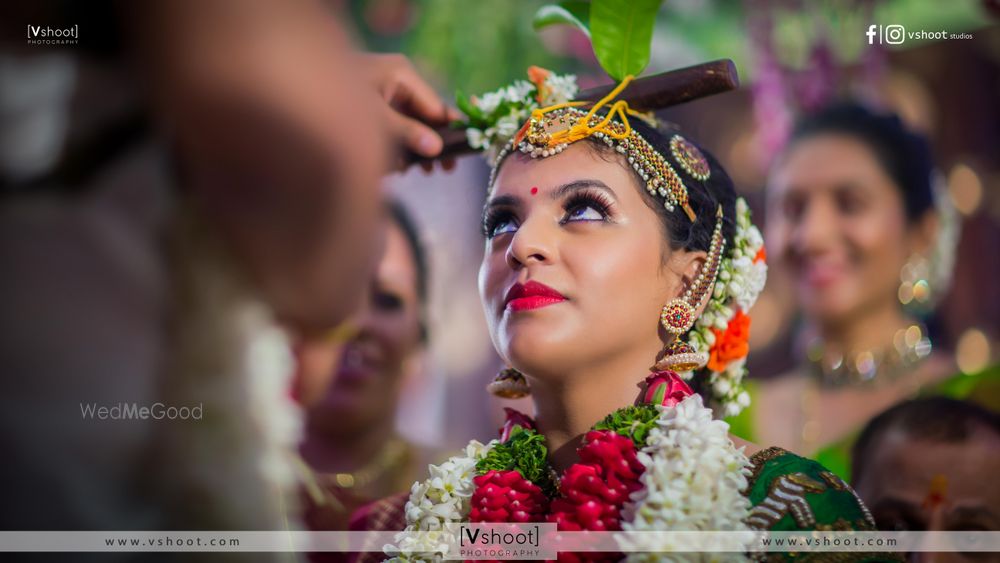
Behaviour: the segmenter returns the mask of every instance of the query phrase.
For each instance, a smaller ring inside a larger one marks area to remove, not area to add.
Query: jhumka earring
[[[690,345],[679,338],[695,324],[697,310],[702,307],[713,292],[724,246],[724,240],[722,234],[722,207],[718,206],[716,217],[716,222],[711,240],[707,259],[696,278],[686,291],[682,297],[671,300],[661,310],[660,323],[668,333],[675,335],[674,341],[664,349],[663,356],[654,367],[654,371],[671,370],[681,372],[701,368],[708,363],[708,355],[704,353],[696,353]]]
[[[515,399],[524,397],[530,395],[530,388],[526,379],[520,372],[513,368],[508,367],[500,371],[491,383],[487,384],[487,390],[492,394],[498,397],[506,399]]]

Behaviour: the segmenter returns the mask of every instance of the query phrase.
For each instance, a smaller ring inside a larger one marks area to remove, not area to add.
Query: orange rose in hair
[[[750,322],[750,317],[742,312],[742,310],[738,310],[729,322],[725,331],[713,328],[715,336],[715,342],[710,351],[710,358],[707,366],[710,370],[720,372],[724,370],[730,362],[743,358],[748,354],[748,345]]]

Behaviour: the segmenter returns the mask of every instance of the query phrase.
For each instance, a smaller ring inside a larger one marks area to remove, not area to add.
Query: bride
[[[617,98],[629,79],[593,107],[567,101],[575,94],[570,79],[532,68],[531,81],[473,100],[479,110],[496,115],[495,106],[517,107],[490,126],[468,132],[473,145],[491,152],[494,164],[482,225],[486,241],[478,284],[493,344],[509,365],[488,388],[504,397],[531,395],[537,412],[534,419],[510,410],[500,439],[486,444],[475,442],[440,466],[431,466],[429,480],[415,483],[407,498],[387,499],[364,509],[355,516],[355,528],[390,530],[434,530],[449,522],[555,522],[561,530],[871,530],[874,523],[850,487],[820,465],[777,448],[763,449],[728,435],[728,426],[712,414],[736,413],[748,400],[742,389],[750,308],[764,283],[764,245],[729,177],[714,158],[680,133],[656,128]]]

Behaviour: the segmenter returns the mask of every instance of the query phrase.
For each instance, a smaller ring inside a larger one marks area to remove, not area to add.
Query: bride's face
[[[621,353],[648,354],[649,365],[662,344],[658,331],[659,312],[664,303],[680,293],[682,267],[676,258],[686,252],[671,252],[659,216],[646,203],[631,174],[617,160],[621,157],[599,155],[581,141],[555,156],[535,160],[520,154],[509,157],[500,168],[493,193],[487,202],[484,215],[485,253],[479,276],[479,286],[493,342],[501,356],[525,374],[541,377],[572,373],[572,367],[609,360]]]

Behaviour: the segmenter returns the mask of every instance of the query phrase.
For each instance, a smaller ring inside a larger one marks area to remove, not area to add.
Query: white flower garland
[[[171,501],[171,523],[199,529],[270,530],[303,528],[296,515],[297,447],[301,440],[304,412],[290,396],[294,363],[289,338],[253,288],[197,214],[183,206],[177,210],[170,231],[169,245],[173,271],[174,303],[177,313],[171,328],[169,378],[163,401],[175,404],[202,403],[205,420],[196,423],[168,425],[160,439],[167,457],[162,464],[162,486]],[[260,561],[289,560],[284,554],[270,553],[257,556]]]
[[[758,228],[752,224],[749,206],[742,197],[736,200],[736,230],[727,255],[722,258],[712,298],[690,332],[688,342],[698,353],[709,353],[716,340],[715,334],[712,329],[725,330],[738,311],[747,313],[756,301],[765,284],[767,275],[767,265],[765,261],[755,259],[764,247],[763,238]],[[697,373],[706,374],[711,394],[711,402],[718,405],[722,417],[735,416],[751,403],[749,395],[744,389],[743,380],[746,374],[745,357],[729,363],[723,371],[704,370]],[[695,374],[689,373],[684,376],[690,380]]]
[[[638,453],[638,459],[647,468],[640,478],[643,488],[635,492],[623,510],[622,527],[624,531],[748,531],[745,521],[751,504],[742,492],[747,489],[751,465],[742,448],[737,449],[728,436],[728,424],[720,420],[713,420],[712,410],[703,406],[700,395],[691,395],[674,407],[656,407],[660,412],[656,428],[650,431],[645,447]],[[631,553],[625,561],[686,561],[719,560],[720,555],[691,553],[667,556],[663,553],[676,547],[657,537],[637,542],[621,541],[622,547],[647,550],[661,553]],[[747,560],[743,553],[728,553],[725,560]]]
[[[494,162],[502,147],[513,137],[535,109],[573,100],[578,91],[575,75],[558,75],[549,71],[543,82],[545,95],[540,104],[537,99],[538,90],[535,84],[524,80],[516,80],[510,85],[493,92],[472,98],[471,103],[485,116],[490,125],[484,128],[470,127],[466,129],[467,141],[472,148],[485,151],[487,162]]]
[[[748,485],[750,462],[741,448],[736,448],[728,436],[728,423],[713,419],[712,410],[704,406],[700,396],[695,393],[674,407],[658,407],[657,425],[650,433],[637,458],[647,468],[640,478],[643,488],[635,492],[622,511],[622,527],[624,531],[702,530],[748,531],[745,521],[750,509],[750,502],[743,494]],[[467,521],[470,511],[470,500],[475,489],[476,464],[499,442],[494,440],[485,445],[472,440],[462,455],[452,457],[439,466],[430,466],[431,478],[414,484],[405,510],[407,523],[404,532],[439,532],[446,524]],[[434,533],[428,533],[422,540],[404,533],[397,537],[398,546],[385,546],[386,553],[396,555],[390,562],[415,561],[440,561],[442,557],[432,552],[446,549]],[[635,553],[628,556],[626,561],[661,561],[664,554],[649,555]],[[670,545],[637,545],[621,539],[621,546],[654,550],[669,549]],[[701,554],[684,554],[679,560],[702,560]],[[746,560],[742,553],[729,553],[726,560]]]
[[[403,532],[441,532],[446,524],[467,521],[470,510],[470,502],[475,489],[476,464],[488,454],[499,441],[494,440],[486,444],[473,440],[466,446],[464,454],[451,457],[442,464],[429,466],[430,478],[425,481],[414,483],[405,510],[407,525]],[[399,555],[386,561],[396,562],[411,561],[441,561],[441,556],[434,553],[445,548],[438,542],[435,534],[427,534],[421,539],[404,533],[397,537],[398,546],[385,546],[385,552]]]

